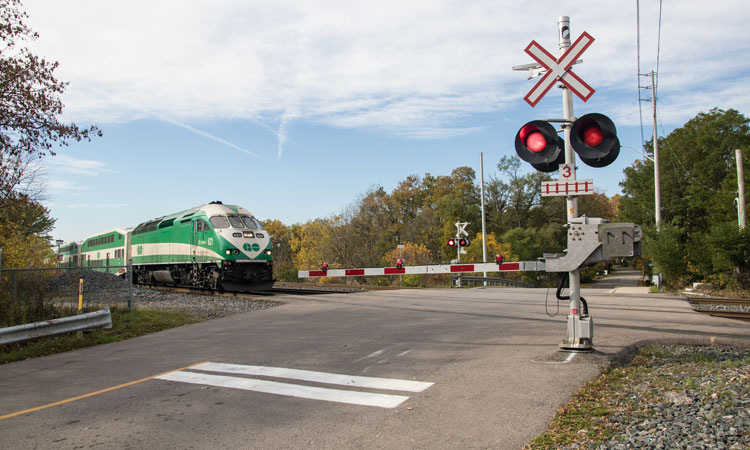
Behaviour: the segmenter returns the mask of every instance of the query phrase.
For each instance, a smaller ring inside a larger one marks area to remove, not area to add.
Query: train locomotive
[[[207,204],[141,223],[133,228],[120,228],[90,237],[83,241],[65,244],[58,249],[58,261],[60,266],[71,267],[84,267],[115,273],[125,273],[124,265],[131,259],[133,264],[133,281],[138,284],[156,284],[238,292],[270,289],[273,285],[273,263],[270,237],[258,221],[248,210],[236,205],[224,205],[220,201]]]

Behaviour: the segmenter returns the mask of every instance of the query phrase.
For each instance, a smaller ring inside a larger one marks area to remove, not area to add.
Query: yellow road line
[[[153,379],[160,376],[190,368],[200,364],[204,364],[206,362],[200,362],[181,368],[172,370],[154,375],[129,382],[88,393],[51,403],[44,405],[16,412],[0,416],[0,420],[2,420],[52,407],[83,399],[129,386]]]

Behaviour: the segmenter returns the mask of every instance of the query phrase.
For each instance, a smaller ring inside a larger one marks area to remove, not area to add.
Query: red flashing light
[[[583,131],[583,140],[586,145],[592,147],[597,147],[602,143],[604,139],[604,135],[602,129],[595,125],[587,127]]]
[[[535,133],[533,132],[538,132],[538,127],[532,124],[527,124],[523,126],[519,132],[519,137],[523,144],[526,145],[526,142],[530,134]]]
[[[526,141],[526,146],[531,152],[538,153],[544,150],[547,146],[547,141],[541,132],[536,131],[529,135]]]
[[[504,257],[502,255],[498,254],[495,256],[495,260],[497,264],[502,264],[504,260]]]
[[[402,268],[404,263],[402,258],[398,258],[396,261],[396,267],[400,269],[401,268]]]
[[[454,247],[456,246],[456,242],[455,239],[449,239],[447,243],[449,247]]]
[[[323,271],[327,271],[328,269],[328,264],[324,262],[321,266],[321,270]]]

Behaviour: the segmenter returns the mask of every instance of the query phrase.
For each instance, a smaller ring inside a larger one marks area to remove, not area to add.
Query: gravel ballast
[[[549,435],[568,435],[567,444],[547,445],[530,445],[526,448],[600,449],[750,449],[750,348],[694,345],[654,345],[642,349],[630,365],[604,373],[600,379],[588,384],[563,408],[554,419],[548,431]],[[567,418],[567,430],[558,416],[569,414],[583,416],[589,412],[596,417],[578,430],[568,424],[584,423]]]
[[[241,296],[233,297],[213,295],[204,291],[188,292],[174,292],[133,286],[133,307],[147,309],[179,310],[185,311],[201,319],[213,319],[239,313],[264,309],[281,305],[282,302],[274,301],[262,296]],[[67,301],[77,304],[78,284],[80,278],[84,278],[84,305],[112,305],[127,306],[129,295],[129,284],[127,279],[111,274],[88,270],[84,271],[74,270],[53,278],[49,283],[49,289],[59,301]]]

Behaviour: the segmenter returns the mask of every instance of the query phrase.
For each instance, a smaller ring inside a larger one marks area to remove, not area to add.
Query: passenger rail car
[[[130,258],[133,262],[134,282],[141,284],[159,284],[201,288],[214,290],[241,291],[270,289],[273,284],[271,239],[256,218],[247,210],[239,206],[214,202],[142,223],[133,228],[120,228],[88,238],[78,245],[78,255],[71,255],[75,250],[68,245],[60,247],[58,259],[61,266],[79,266],[114,272],[109,266],[124,266]],[[63,254],[61,249],[65,249],[69,253]]]

